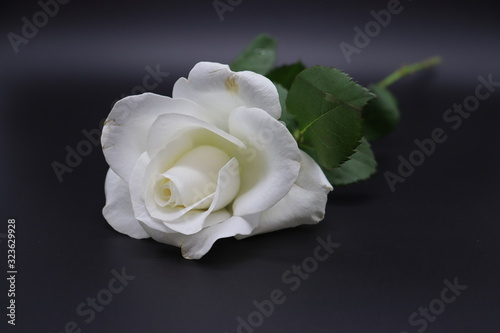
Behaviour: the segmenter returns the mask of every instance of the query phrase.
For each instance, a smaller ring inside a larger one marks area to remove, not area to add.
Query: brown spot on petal
[[[226,79],[225,84],[226,88],[230,93],[237,94],[239,89],[238,85],[235,81],[235,79],[234,77],[230,77]]]
[[[115,119],[111,118],[109,118],[105,120],[104,125],[105,126],[109,124],[111,126],[124,126],[121,124],[117,123]]]

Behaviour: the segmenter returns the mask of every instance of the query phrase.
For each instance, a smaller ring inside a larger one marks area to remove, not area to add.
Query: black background
[[[41,9],[35,1],[3,2],[0,13],[0,63],[1,231],[5,238],[8,218],[16,218],[16,326],[7,325],[7,283],[2,277],[0,324],[10,332],[63,332],[67,323],[74,320],[83,332],[237,332],[237,317],[247,318],[256,308],[251,302],[267,300],[274,289],[283,290],[286,299],[254,332],[417,332],[423,325],[409,325],[409,316],[441,296],[445,278],[468,287],[427,326],[425,332],[496,332],[500,331],[499,256],[499,163],[498,133],[500,92],[496,91],[454,131],[443,119],[444,112],[474,93],[480,76],[500,81],[499,14],[486,2],[444,2],[402,1],[403,10],[348,64],[338,46],[342,41],[353,44],[355,26],[362,27],[373,19],[369,13],[387,8],[387,1],[338,2],[243,1],[220,20],[211,1],[160,2],[146,1],[106,3],[72,0],[15,53],[7,37],[8,32],[21,33],[23,15],[30,19]],[[135,240],[114,231],[102,217],[104,179],[107,168],[99,145],[59,182],[50,164],[55,160],[65,165],[66,145],[75,149],[85,137],[81,131],[97,129],[114,101],[142,84],[146,65],[171,73],[153,92],[169,96],[174,82],[201,60],[229,63],[258,33],[267,32],[278,40],[278,65],[302,60],[308,66],[319,64],[341,68],[362,84],[378,81],[398,66],[440,54],[444,61],[439,67],[405,79],[393,86],[402,110],[402,121],[393,133],[373,145],[379,162],[379,173],[368,181],[331,192],[324,221],[317,225],[281,231],[239,241],[232,239],[219,240],[201,261],[183,260],[178,249],[149,240]],[[384,178],[384,171],[397,172],[399,155],[407,157],[416,147],[413,141],[428,138],[435,128],[443,128],[448,138],[392,193]],[[319,236],[342,245],[292,292],[281,275],[313,254]],[[75,311],[78,305],[107,287],[114,269],[136,277],[89,323]],[[6,277],[7,241],[1,237],[2,274]]]

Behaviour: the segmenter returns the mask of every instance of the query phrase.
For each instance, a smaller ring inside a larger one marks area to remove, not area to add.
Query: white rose
[[[172,98],[149,93],[125,98],[116,103],[106,120],[102,135],[102,146],[105,157],[110,166],[105,183],[106,204],[103,210],[104,217],[115,230],[137,239],[151,237],[157,241],[180,247],[184,258],[198,259],[207,253],[217,239],[228,237],[241,238],[303,224],[314,224],[323,219],[327,196],[332,187],[315,161],[299,149],[295,140],[279,119],[281,112],[277,91],[273,83],[263,76],[252,72],[232,72],[227,65],[200,61],[191,71],[187,79],[181,78],[175,84]]]

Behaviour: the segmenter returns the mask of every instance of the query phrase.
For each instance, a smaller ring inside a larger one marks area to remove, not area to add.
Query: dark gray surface
[[[419,1],[403,2],[404,10],[348,64],[339,49],[341,41],[353,43],[355,25],[362,27],[371,20],[370,11],[385,9],[387,1],[353,3],[309,1],[304,3],[244,1],[220,21],[210,0],[171,4],[146,1],[112,5],[71,1],[15,55],[6,37],[1,40],[0,127],[2,159],[1,232],[6,233],[7,218],[16,218],[17,235],[16,327],[6,325],[7,285],[2,278],[1,326],[9,332],[62,332],[71,320],[84,332],[237,332],[239,316],[247,320],[257,308],[253,303],[269,300],[274,289],[283,291],[280,303],[255,332],[435,332],[499,332],[499,287],[499,165],[498,134],[500,91],[495,92],[454,131],[443,119],[444,112],[474,93],[480,76],[500,81],[498,34],[500,26],[493,11],[486,2],[425,4]],[[433,55],[443,55],[444,63],[435,70],[406,79],[394,87],[403,115],[400,126],[388,137],[373,144],[379,161],[379,174],[366,182],[332,191],[325,219],[319,225],[286,230],[238,241],[232,239],[220,240],[200,262],[183,260],[178,249],[147,240],[138,241],[117,233],[109,227],[100,213],[104,202],[103,185],[107,166],[98,146],[59,182],[52,169],[52,161],[64,162],[67,145],[73,148],[85,137],[81,130],[94,130],[109,111],[113,101],[142,83],[146,66],[159,66],[170,75],[153,91],[170,96],[173,83],[200,60],[228,62],[259,32],[268,32],[279,40],[279,64],[302,59],[307,65],[322,64],[342,68],[364,85],[380,79],[397,66]],[[448,139],[392,193],[384,178],[384,171],[397,171],[399,154],[407,157],[415,148],[414,140],[428,138],[435,128],[443,128]],[[446,280],[455,281],[468,287],[435,318],[431,317],[425,330],[422,321],[412,326],[408,318],[421,307],[438,306]],[[2,4],[0,27],[3,35],[21,30],[23,16],[30,17],[41,8],[34,2]],[[342,245],[304,279],[294,280],[288,271],[313,255],[319,237]],[[122,269],[134,279],[91,319],[87,305],[76,312],[81,303],[99,294],[104,298],[110,282]],[[2,275],[6,275],[6,240],[1,238]]]

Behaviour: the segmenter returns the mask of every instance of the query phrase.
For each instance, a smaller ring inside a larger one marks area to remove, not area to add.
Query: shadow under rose
[[[357,206],[369,203],[374,199],[374,195],[370,193],[360,192],[343,192],[345,193],[339,192],[341,193],[337,193],[331,197],[331,205],[338,206]]]

